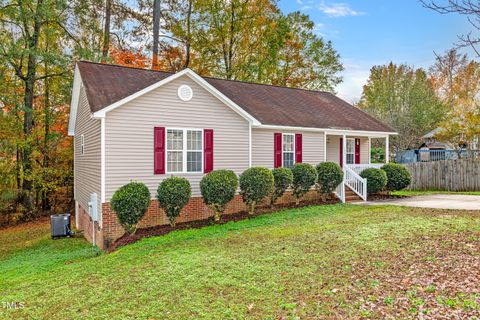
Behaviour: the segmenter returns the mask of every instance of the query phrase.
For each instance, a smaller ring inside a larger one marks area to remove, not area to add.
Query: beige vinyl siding
[[[336,162],[334,163],[340,164],[340,140],[341,136],[339,136],[327,135],[327,161],[332,162]]]
[[[302,162],[316,165],[319,163],[324,161],[324,132],[298,131],[275,130],[254,128],[256,129],[252,129],[252,165],[266,167],[271,169],[274,165],[274,132],[285,133],[298,133],[302,134],[302,145],[303,149],[302,154]]]
[[[327,135],[327,161],[331,161],[340,164],[340,142],[341,136]],[[360,137],[360,164],[369,164],[369,154],[370,150],[369,141],[368,137]],[[347,138],[359,138],[352,136],[347,136]]]
[[[74,199],[87,211],[91,193],[96,193],[98,201],[97,205],[99,216],[101,212],[101,127],[100,120],[91,118],[91,114],[83,85],[80,90],[80,95],[75,128],[74,145]],[[84,134],[84,155],[81,155],[81,135]]]
[[[369,139],[365,137],[361,137],[363,138],[360,138],[360,163],[363,164],[368,164],[369,162],[369,151],[370,153]]]
[[[150,190],[152,198],[155,198],[158,185],[164,179],[173,174],[154,174],[153,143],[153,137],[154,127],[177,128],[214,129],[214,169],[230,169],[239,174],[249,167],[249,124],[246,120],[188,77],[184,76],[154,90],[127,103],[108,113],[105,120],[106,201],[108,202],[116,189],[132,180],[146,183]],[[193,196],[200,196],[199,184],[204,173],[176,173],[172,175],[188,178],[191,184]],[[183,84],[189,85],[193,91],[193,97],[191,101],[185,102],[179,99],[177,93],[178,87]]]

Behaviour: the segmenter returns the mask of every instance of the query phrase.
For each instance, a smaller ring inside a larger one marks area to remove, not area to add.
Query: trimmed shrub
[[[235,173],[230,170],[215,170],[204,176],[200,182],[200,188],[203,199],[206,205],[210,207],[215,213],[215,221],[219,221],[222,213],[224,212],[227,204],[234,198],[238,185],[238,179]]]
[[[271,195],[271,206],[273,207],[275,201],[283,195],[288,187],[292,184],[293,180],[293,176],[292,171],[288,168],[276,168],[272,170],[272,172],[274,179],[274,188]]]
[[[159,202],[159,206],[164,210],[166,214],[169,219],[171,226],[175,226],[176,220],[179,215],[181,211],[189,201],[191,194],[191,187],[189,182],[187,179],[179,177],[175,177],[171,177],[166,179],[161,182],[157,190],[157,198]]]
[[[293,179],[292,186],[293,190],[293,194],[296,200],[296,204],[298,205],[300,201],[300,198],[304,196],[308,192],[312,186],[314,186],[316,181],[317,173],[315,169],[312,165],[305,163],[296,163],[292,168]]]
[[[410,185],[411,181],[411,176],[408,170],[403,166],[399,164],[391,163],[386,163],[381,169],[386,172],[387,178],[387,182],[386,189],[390,191],[402,190]]]
[[[337,163],[331,162],[324,162],[316,165],[317,177],[317,190],[323,197],[324,202],[325,200],[325,195],[330,194],[335,190],[342,181],[344,174],[342,169]]]
[[[272,173],[269,169],[261,167],[253,167],[246,170],[241,174],[239,179],[240,183],[241,195],[243,200],[247,206],[250,214],[253,214],[255,209],[256,204],[260,202],[272,192],[274,185],[274,178]]]
[[[112,209],[116,214],[120,223],[127,233],[133,234],[136,231],[138,222],[140,221],[145,214],[150,204],[150,193],[148,188],[144,183],[136,182],[130,182],[116,190],[111,199],[110,204]]]
[[[384,189],[387,183],[387,176],[385,172],[383,170],[375,168],[369,168],[364,170],[360,173],[360,177],[368,179],[367,180],[367,193],[369,194],[373,194],[378,192]]]

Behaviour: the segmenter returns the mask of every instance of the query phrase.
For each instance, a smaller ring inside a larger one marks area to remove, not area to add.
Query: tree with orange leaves
[[[150,61],[147,56],[143,53],[141,49],[136,50],[120,49],[114,46],[110,50],[110,59],[112,63],[120,65],[141,68],[148,68],[150,65]]]

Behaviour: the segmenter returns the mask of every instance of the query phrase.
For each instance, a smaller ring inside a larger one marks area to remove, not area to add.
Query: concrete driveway
[[[415,207],[446,209],[473,210],[480,210],[480,196],[470,195],[446,194],[434,194],[432,195],[416,196],[405,198],[363,202],[360,204],[369,205],[393,205]]]

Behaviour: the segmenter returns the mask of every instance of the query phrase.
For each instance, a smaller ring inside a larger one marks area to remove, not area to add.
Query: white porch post
[[[342,145],[342,167],[345,171],[346,159],[346,136],[347,135],[343,134]]]
[[[371,137],[368,137],[368,164],[371,164],[371,153],[372,149],[371,142]]]
[[[389,136],[387,135],[385,139],[386,143],[385,148],[385,162],[388,163],[389,161]]]
[[[325,131],[324,133],[324,142],[323,146],[324,158],[324,162],[327,162],[327,135]]]

